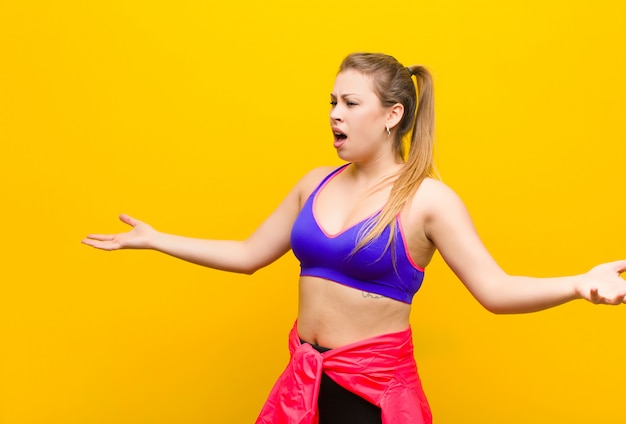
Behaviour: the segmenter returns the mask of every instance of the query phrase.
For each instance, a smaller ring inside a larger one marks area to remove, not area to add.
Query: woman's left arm
[[[572,276],[548,278],[538,278],[509,275],[502,270],[489,253],[480,239],[465,206],[459,197],[449,188],[439,181],[429,180],[423,192],[429,204],[425,219],[425,234],[434,244],[448,265],[474,296],[485,308],[494,313],[519,313],[532,312],[552,307],[576,299],[585,299],[593,303],[617,305],[626,302],[626,281],[619,275],[626,270],[626,260],[612,262],[596,266],[586,273]]]

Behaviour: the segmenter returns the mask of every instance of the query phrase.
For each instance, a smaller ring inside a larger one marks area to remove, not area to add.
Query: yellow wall
[[[295,315],[297,262],[289,256],[251,277],[206,270],[151,252],[99,252],[78,243],[86,233],[122,231],[116,214],[127,212],[163,230],[202,237],[243,237],[254,229],[302,174],[316,165],[341,163],[334,155],[327,122],[328,96],[339,61],[352,50],[383,51],[394,55],[405,64],[426,63],[435,75],[438,122],[438,165],[445,181],[464,198],[489,249],[508,272],[544,276],[583,272],[596,263],[626,257],[624,244],[626,131],[623,116],[626,109],[625,6],[618,1],[433,1],[428,2],[320,1],[216,2],[206,1],[0,1],[0,166],[2,210],[2,266],[0,270],[0,420],[3,424],[252,423],[272,383],[287,360],[286,335]],[[413,316],[417,361],[438,424],[622,423],[626,308],[595,307],[581,301],[530,316],[495,316],[483,311],[437,257],[428,269],[425,286],[416,298]]]

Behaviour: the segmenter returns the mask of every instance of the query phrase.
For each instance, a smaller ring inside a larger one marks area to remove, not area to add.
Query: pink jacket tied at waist
[[[297,331],[297,322],[289,334],[290,362],[275,384],[255,424],[318,424],[317,403],[322,371],[340,385],[381,408],[383,424],[432,424],[431,413],[422,388],[413,354],[412,333],[410,327],[405,331],[378,336],[320,353],[310,345],[301,343]]]

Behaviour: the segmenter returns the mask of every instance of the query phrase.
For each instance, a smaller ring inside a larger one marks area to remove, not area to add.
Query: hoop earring
[[[385,126],[386,131],[387,135],[388,138],[390,135],[390,130],[388,126]]]

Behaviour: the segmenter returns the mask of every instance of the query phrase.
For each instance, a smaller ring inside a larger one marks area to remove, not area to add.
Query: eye
[[[330,103],[331,106],[335,106],[337,105],[337,101],[333,100],[331,100]]]
[[[357,104],[357,103],[349,101],[348,101],[345,103],[349,106],[356,106]]]

